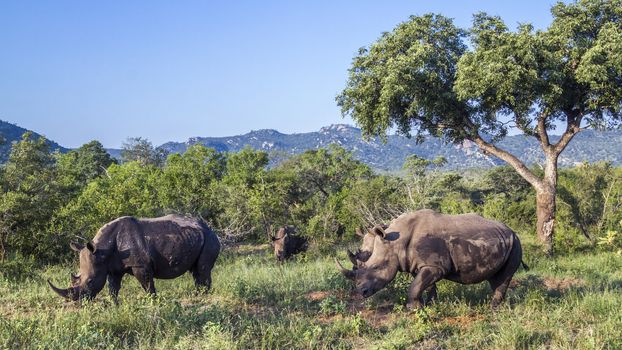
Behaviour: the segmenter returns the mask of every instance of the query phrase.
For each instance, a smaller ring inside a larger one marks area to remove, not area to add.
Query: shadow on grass
[[[589,289],[585,281],[581,279],[569,277],[567,278],[561,278],[532,275],[528,275],[519,279],[515,279],[511,282],[509,291],[513,294],[512,300],[512,304],[517,303],[527,298],[529,294],[538,293],[544,296],[551,301],[563,298],[566,294],[570,292],[582,294]]]
[[[537,295],[553,301],[563,298],[567,293],[583,294],[589,291],[622,290],[622,279],[608,280],[603,276],[602,283],[589,283],[585,280],[571,276],[562,278],[529,274],[512,280],[506,296],[507,301],[512,305],[519,304]],[[470,306],[476,306],[490,303],[493,294],[492,290],[487,282],[483,282],[473,285],[463,285],[448,281],[440,281],[438,285],[439,291],[436,303],[441,303],[453,300],[460,303],[465,303]],[[407,296],[406,278],[390,286],[384,291],[380,292],[367,303],[369,307],[373,308],[386,302],[391,302],[398,306],[404,304]]]

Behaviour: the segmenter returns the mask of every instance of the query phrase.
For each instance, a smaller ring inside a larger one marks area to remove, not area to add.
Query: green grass
[[[333,348],[510,349],[622,349],[622,257],[612,253],[589,253],[546,259],[527,243],[526,256],[531,271],[519,270],[505,303],[494,313],[489,308],[491,293],[487,283],[465,286],[445,281],[439,283],[439,302],[421,311],[409,312],[403,309],[410,277],[402,274],[387,288],[366,301],[351,296],[351,284],[339,275],[332,260],[335,255],[346,261],[343,251],[323,254],[311,252],[295,261],[280,265],[274,262],[267,248],[255,249],[248,247],[223,252],[214,271],[214,287],[208,295],[197,294],[189,274],[174,280],[157,280],[158,297],[147,297],[133,277],[124,277],[120,297],[121,303],[115,307],[105,290],[93,302],[80,304],[65,302],[51,291],[44,280],[50,278],[59,285],[67,285],[72,266],[38,267],[29,261],[25,271],[15,264],[1,272],[0,283],[0,348],[161,349]]]

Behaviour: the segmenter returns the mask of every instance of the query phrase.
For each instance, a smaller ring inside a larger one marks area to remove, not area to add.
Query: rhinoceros
[[[214,232],[202,221],[176,215],[168,215],[160,218],[140,219],[128,216],[119,218],[110,222],[99,229],[93,240],[84,245],[74,242],[70,244],[72,249],[79,252],[80,262],[80,274],[71,276],[71,287],[67,289],[57,288],[48,280],[52,289],[62,297],[76,301],[83,298],[92,299],[97,295],[108,281],[110,294],[116,302],[123,275],[130,274],[136,277],[145,291],[155,295],[154,279],[173,279],[188,271],[192,273],[196,285],[208,291],[211,285],[211,271],[220,252],[220,243]]]
[[[288,259],[294,255],[306,251],[308,248],[308,242],[306,238],[297,236],[294,235],[295,228],[291,226],[284,226],[279,229],[276,236],[271,236],[271,241],[273,242],[275,258],[281,262]]]
[[[522,260],[522,249],[519,239],[515,233],[502,223],[486,219],[476,214],[446,215],[430,210],[420,210],[415,212],[406,213],[393,220],[386,229],[381,226],[376,226],[371,230],[375,234],[371,256],[363,263],[359,263],[353,270],[347,270],[336,260],[338,267],[344,276],[354,281],[358,293],[365,297],[373,295],[394,279],[398,271],[410,273],[415,277],[408,291],[407,307],[410,309],[423,307],[423,292],[428,291],[428,302],[436,297],[436,282],[445,279],[464,284],[474,284],[487,280],[494,292],[491,304],[494,309],[503,301],[510,282],[521,263],[527,270],[527,266]]]

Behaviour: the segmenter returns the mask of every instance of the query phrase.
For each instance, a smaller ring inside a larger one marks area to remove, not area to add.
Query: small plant
[[[321,301],[319,305],[321,313],[328,315],[345,313],[347,306],[347,302],[340,300],[336,297],[331,294]]]
[[[622,239],[620,239],[620,233],[616,230],[608,230],[605,236],[598,238],[597,244],[602,247],[607,249],[616,250],[617,255],[622,255]],[[620,226],[622,226],[622,221],[620,221]]]

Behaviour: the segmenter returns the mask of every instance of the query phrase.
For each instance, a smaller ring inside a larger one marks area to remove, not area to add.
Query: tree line
[[[72,257],[66,244],[77,237],[92,238],[102,225],[120,216],[152,217],[172,213],[202,217],[224,241],[268,242],[268,237],[281,225],[293,225],[322,249],[330,249],[336,241],[354,239],[354,229],[388,222],[403,212],[424,208],[431,208],[450,214],[473,212],[502,221],[521,233],[534,233],[536,224],[536,193],[531,185],[508,166],[463,173],[441,171],[444,159],[425,160],[414,155],[405,160],[402,172],[398,174],[378,174],[341,147],[333,145],[325,149],[311,150],[288,158],[271,167],[268,153],[247,148],[235,153],[219,152],[198,144],[192,146],[183,154],[164,154],[145,139],[130,139],[124,146],[121,162],[112,158],[98,141],[93,141],[67,153],[52,152],[46,140],[25,133],[20,141],[13,144],[8,161],[0,168],[0,259],[26,257],[41,263],[53,263]],[[559,177],[557,249],[563,251],[599,246],[619,249],[622,243],[618,235],[622,218],[622,170],[607,163],[597,163],[562,170]],[[542,173],[542,168],[534,167],[530,171]]]

